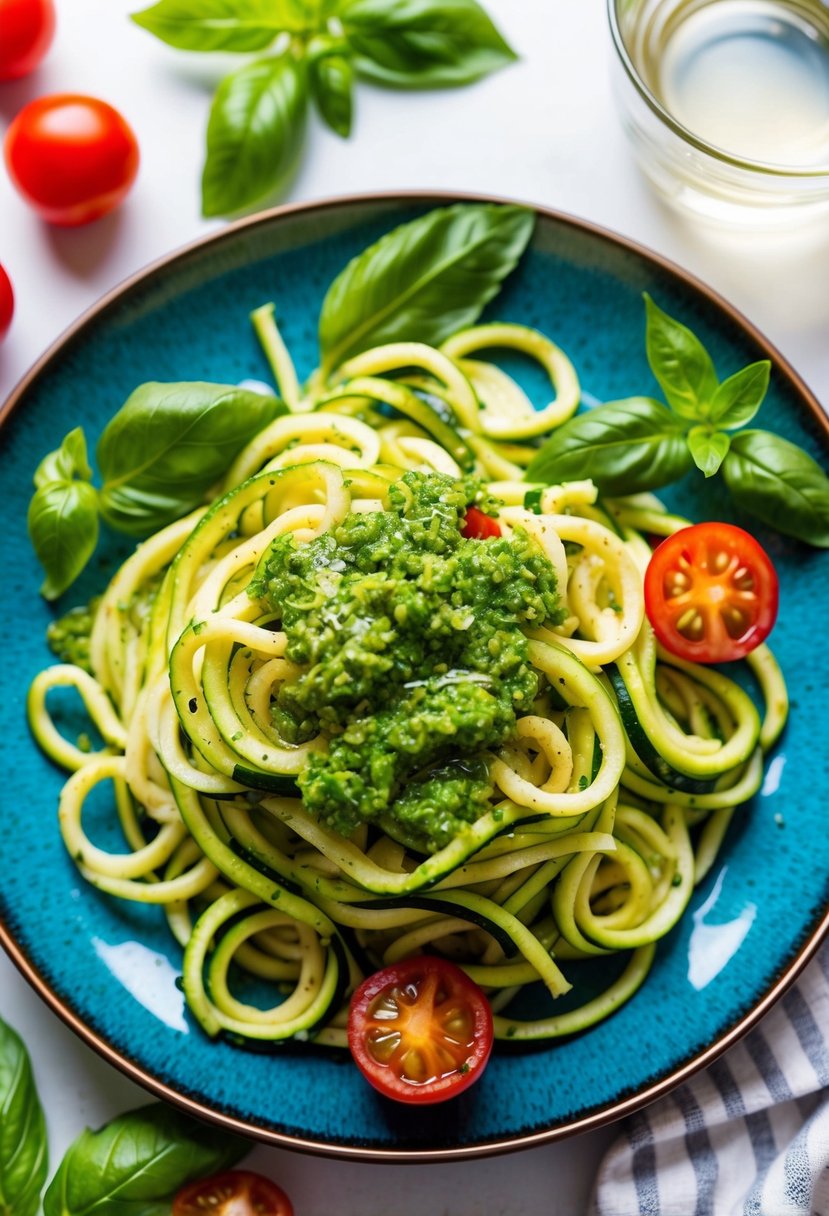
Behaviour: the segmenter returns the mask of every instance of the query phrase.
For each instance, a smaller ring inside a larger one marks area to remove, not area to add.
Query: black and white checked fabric
[[[829,1216],[829,947],[827,943],[799,980],[754,1030],[708,1069],[620,1125],[623,1130],[602,1162],[589,1216]]]

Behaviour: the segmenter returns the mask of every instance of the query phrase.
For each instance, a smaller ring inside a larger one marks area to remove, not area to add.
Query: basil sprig
[[[35,473],[36,490],[28,510],[28,528],[31,542],[47,576],[40,591],[49,601],[58,597],[73,583],[89,561],[98,541],[100,518],[117,530],[136,536],[147,535],[191,511],[203,501],[246,443],[286,407],[275,398],[232,386],[197,382],[164,384],[147,383],[135,390],[102,432],[96,455],[103,483],[98,490],[92,484],[83,431],[77,427],[66,436],[59,448],[46,456]]]
[[[200,52],[269,52],[223,79],[218,88],[208,122],[206,159],[202,180],[202,212],[208,216],[227,214],[260,204],[283,187],[300,161],[308,104],[312,101],[324,123],[344,138],[351,132],[354,77],[389,87],[419,89],[466,85],[512,62],[517,58],[477,0],[162,0],[131,16],[136,23],[176,49]]]
[[[553,433],[527,468],[528,480],[554,483],[590,475],[602,493],[619,496],[657,489],[679,479],[695,466],[708,478],[721,472],[735,505],[782,532],[819,547],[829,547],[829,479],[817,463],[802,449],[779,436],[763,430],[739,430],[754,418],[768,390],[771,365],[768,360],[756,361],[720,382],[709,353],[691,330],[661,310],[646,293],[646,350],[650,367],[665,396],[667,407],[650,398],[635,398],[603,404],[575,416]]]
[[[250,1145],[241,1138],[202,1123],[158,1102],[121,1115],[97,1131],[85,1130],[69,1148],[43,1197],[44,1216],[162,1216],[169,1213],[169,1204],[181,1186],[235,1166],[250,1151]],[[48,1174],[48,1148],[46,1124],[26,1047],[14,1030],[0,1018],[0,1212],[9,1216],[36,1216],[40,1209],[41,1193]]]
[[[44,1216],[161,1216],[169,1211],[169,1203],[183,1185],[232,1167],[248,1153],[250,1147],[245,1141],[222,1130],[198,1122],[171,1108],[157,1103],[130,1111],[96,1131],[86,1130],[72,1143],[43,1198]]]
[[[0,1019],[0,1213],[8,1213],[14,1216],[36,1216],[40,1207],[40,1196],[48,1171],[48,1148],[44,1116],[35,1085],[29,1055],[22,1041],[12,1028]]]

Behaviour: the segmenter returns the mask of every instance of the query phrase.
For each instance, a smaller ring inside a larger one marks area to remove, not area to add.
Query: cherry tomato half
[[[178,1192],[173,1201],[172,1216],[203,1216],[208,1213],[212,1216],[293,1216],[293,1206],[284,1191],[268,1179],[251,1171],[227,1171],[187,1185]]]
[[[473,506],[467,508],[461,534],[468,539],[486,539],[501,536],[501,528],[497,520]]]
[[[764,641],[774,625],[778,607],[778,581],[772,562],[757,541],[744,530],[726,523],[714,522],[695,525],[681,530],[664,540],[655,551],[646,570],[644,589],[646,611],[657,638],[668,651],[681,658],[706,664],[740,659]]]
[[[40,98],[27,104],[17,115],[8,130],[5,141],[5,157],[12,181],[25,200],[48,222],[63,226],[76,226],[98,219],[116,207],[125,197],[137,174],[139,155],[135,134],[118,111],[104,101],[82,95],[60,94]]]
[[[29,73],[41,62],[52,42],[55,26],[55,13],[53,0],[0,0],[0,82],[16,79]]]
[[[492,1009],[482,991],[455,965],[437,957],[423,955],[406,959],[369,976],[355,992],[350,1003],[348,1034],[350,1051],[364,1076],[380,1093],[399,1101],[422,1104],[435,1103],[454,1097],[480,1077],[490,1056],[493,1040]]]
[[[0,264],[0,341],[2,341],[10,326],[14,310],[14,296],[11,282],[4,268]]]

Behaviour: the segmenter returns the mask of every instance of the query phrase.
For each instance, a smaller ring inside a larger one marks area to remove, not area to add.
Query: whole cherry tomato
[[[55,27],[55,13],[53,0],[0,0],[0,82],[16,79],[29,73],[41,62],[52,41]]]
[[[665,539],[654,552],[646,571],[644,589],[646,611],[657,638],[668,651],[683,659],[705,663],[723,662],[742,658],[766,639],[775,621],[778,607],[778,580],[772,563],[760,544],[746,531],[727,523],[710,522],[684,528]]]
[[[40,98],[26,105],[12,122],[5,139],[5,158],[12,181],[25,200],[48,222],[63,226],[76,226],[98,219],[119,205],[132,185],[138,170],[139,154],[135,135],[120,113],[106,102],[84,95],[60,94]]]
[[[171,1216],[270,1216],[293,1216],[293,1207],[284,1191],[268,1179],[257,1173],[244,1170],[232,1170],[197,1181],[182,1188],[174,1197]]]
[[[14,310],[14,296],[10,279],[1,264],[0,266],[0,341],[2,341],[10,326]]]
[[[351,1053],[363,1075],[379,1092],[398,1101],[421,1104],[440,1102],[459,1094],[481,1076],[493,1046],[493,1022],[490,1006],[483,992],[461,969],[440,957],[423,955],[405,959],[367,977],[354,993],[349,1007],[348,1038]]]

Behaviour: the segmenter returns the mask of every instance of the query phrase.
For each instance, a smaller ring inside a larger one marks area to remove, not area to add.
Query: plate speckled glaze
[[[817,744],[826,725],[823,678],[815,662],[815,612],[829,601],[829,563],[825,555],[769,533],[759,533],[781,573],[781,613],[772,641],[793,693],[793,713],[783,740],[769,759],[762,792],[737,814],[720,857],[676,929],[662,943],[644,988],[617,1014],[577,1039],[528,1051],[497,1051],[482,1081],[456,1101],[422,1112],[389,1104],[368,1087],[347,1059],[301,1045],[266,1055],[207,1040],[187,1014],[177,983],[181,957],[158,910],[117,902],[84,885],[62,847],[54,814],[63,775],[41,757],[26,728],[24,704],[28,682],[49,659],[43,636],[52,612],[38,595],[39,571],[27,540],[25,521],[33,471],[42,455],[72,426],[83,424],[92,447],[106,420],[137,384],[147,379],[268,380],[267,369],[247,319],[252,308],[274,298],[286,339],[303,375],[316,366],[316,322],[327,285],[348,259],[394,225],[450,198],[406,195],[359,198],[278,210],[234,225],[152,267],[111,294],[53,347],[7,403],[0,442],[4,511],[2,573],[0,737],[12,776],[0,800],[0,938],[22,971],[54,1009],[104,1056],[155,1093],[200,1114],[271,1142],[337,1155],[378,1159],[459,1157],[521,1147],[592,1127],[643,1105],[712,1059],[760,1016],[801,970],[828,928],[829,836],[825,827],[829,753]],[[531,249],[490,310],[492,316],[537,326],[561,343],[576,365],[585,393],[601,400],[656,391],[644,354],[642,291],[697,330],[724,375],[757,358],[774,358],[773,382],[759,421],[826,460],[829,428],[814,398],[760,335],[713,293],[646,251],[570,218],[541,210]],[[695,518],[735,518],[721,487],[692,477],[667,496],[673,507]],[[79,603],[103,585],[107,570],[128,548],[114,539],[67,598]],[[105,844],[108,839],[92,810],[92,832]],[[66,729],[81,729],[67,705]]]

